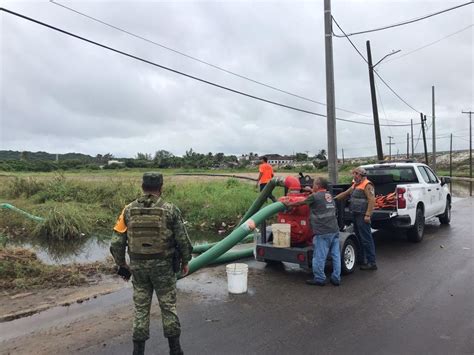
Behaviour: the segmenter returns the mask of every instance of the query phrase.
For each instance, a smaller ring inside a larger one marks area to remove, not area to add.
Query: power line
[[[335,37],[339,37],[340,38],[357,35],[367,33],[379,31],[388,29],[405,25],[409,24],[429,18],[434,16],[454,10],[473,3],[473,1],[468,1],[470,2],[465,3],[446,9],[427,15],[416,18],[398,23],[377,28],[373,29],[356,32],[351,33],[347,34],[341,35],[334,34]]]
[[[154,45],[175,53],[213,68],[237,77],[285,94],[304,100],[324,106],[327,105],[323,102],[319,101],[296,94],[251,78],[247,76],[231,71],[225,68],[188,54],[160,43],[119,27],[87,14],[53,0],[50,0],[50,3],[61,7],[79,15],[121,32]],[[336,107],[337,110],[365,117],[371,117],[367,115],[346,109]]]
[[[402,58],[406,56],[414,53],[430,46],[440,42],[446,39],[462,32],[474,26],[474,24],[470,25],[437,40],[424,45],[404,54],[385,61],[384,61],[383,65],[388,63]]]
[[[397,97],[410,108],[415,111],[415,112],[420,113],[420,111],[416,109],[407,102],[397,93],[388,85],[378,72],[374,69],[375,74],[376,74],[383,83],[391,90],[393,94]],[[356,45],[352,42],[348,35],[346,35],[344,31],[341,27],[337,22],[333,16],[332,18],[333,20],[336,24],[339,29],[344,33],[345,37],[350,43],[352,46],[366,63],[368,64],[368,61],[364,56],[359,50]]]
[[[0,8],[0,10],[10,14],[40,25],[80,40],[97,46],[122,55],[145,63],[192,79],[212,86],[238,94],[247,97],[264,102],[296,111],[321,117],[326,117],[325,115],[291,106],[274,101],[263,98],[227,87],[186,73],[170,68],[117,49],[105,45],[80,36],[53,26],[18,13],[8,10],[4,8]],[[362,122],[348,119],[336,118],[337,120],[365,125],[374,125],[371,123]],[[389,125],[392,126],[409,126],[400,124],[398,125]]]

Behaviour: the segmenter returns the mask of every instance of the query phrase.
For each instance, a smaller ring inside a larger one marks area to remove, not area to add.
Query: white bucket
[[[286,248],[291,246],[291,226],[290,224],[280,223],[275,223],[277,224],[272,224],[273,242],[274,247],[279,247]]]
[[[247,292],[247,283],[248,265],[241,263],[233,263],[226,266],[227,277],[228,283],[228,292],[234,294],[241,294]]]

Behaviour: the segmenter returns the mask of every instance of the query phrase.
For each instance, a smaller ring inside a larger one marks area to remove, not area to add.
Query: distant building
[[[269,164],[279,166],[289,165],[293,165],[295,161],[295,157],[293,156],[282,156],[278,154],[266,154],[265,156],[267,157],[268,161]]]

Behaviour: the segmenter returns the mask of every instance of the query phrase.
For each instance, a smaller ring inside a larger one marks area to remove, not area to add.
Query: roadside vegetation
[[[70,240],[86,237],[93,233],[103,233],[110,234],[114,223],[124,206],[141,195],[140,184],[141,172],[135,172],[133,176],[117,177],[106,177],[102,179],[91,179],[88,174],[73,174],[55,173],[24,177],[20,176],[2,177],[2,186],[0,190],[0,201],[10,203],[34,215],[46,218],[42,223],[32,222],[23,216],[7,210],[0,211],[0,232],[4,234],[19,234],[58,240]],[[179,179],[166,175],[163,195],[166,200],[176,204],[181,210],[188,228],[211,229],[222,228],[223,224],[230,227],[234,225],[255,199],[257,195],[254,183],[233,179],[217,179],[209,178],[206,182],[196,181],[192,178]]]
[[[0,290],[12,290],[40,288],[75,286],[85,284],[100,274],[111,274],[116,271],[111,262],[98,262],[86,264],[58,265],[47,265],[41,262],[37,257],[35,253],[27,249],[19,248],[0,248]]]

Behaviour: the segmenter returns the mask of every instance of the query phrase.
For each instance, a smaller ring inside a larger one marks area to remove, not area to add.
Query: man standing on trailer
[[[312,267],[314,275],[312,279],[306,281],[307,284],[318,286],[324,286],[326,282],[326,276],[324,270],[328,253],[330,253],[332,260],[333,269],[330,281],[335,287],[340,285],[341,264],[339,234],[339,228],[336,216],[336,207],[331,194],[328,190],[328,181],[321,177],[314,179],[313,189],[313,193],[304,200],[299,202],[289,203],[282,201],[287,207],[293,207],[305,204],[309,205],[311,212],[310,217],[311,227],[314,235],[313,240],[314,249],[313,254]]]
[[[274,175],[272,166],[268,163],[268,160],[266,156],[261,157],[261,163],[259,166],[259,175],[257,183],[257,189],[259,186],[259,190],[262,191],[270,180],[272,179]],[[271,202],[276,202],[276,198],[271,193],[268,198],[269,198],[273,201]]]
[[[360,267],[361,270],[377,270],[375,255],[375,246],[371,230],[371,217],[375,203],[375,196],[374,185],[367,178],[367,173],[364,168],[359,167],[352,170],[353,179],[353,183],[351,187],[345,191],[339,194],[334,198],[337,200],[344,199],[350,195],[350,209],[353,219],[354,230],[362,245],[362,264]]]

